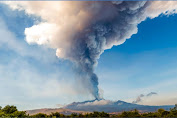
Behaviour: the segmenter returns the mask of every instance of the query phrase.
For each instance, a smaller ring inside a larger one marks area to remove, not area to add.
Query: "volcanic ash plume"
[[[157,16],[162,13],[168,14],[176,11],[173,10],[176,9],[176,2],[161,2],[134,1],[130,2],[126,1],[99,2],[94,1],[90,2],[86,1],[47,1],[43,2],[37,1],[22,1],[20,2],[3,2],[9,5],[12,9],[25,10],[26,13],[38,16],[40,16],[42,20],[40,23],[33,26],[25,29],[26,41],[30,44],[34,44],[45,45],[51,48],[56,49],[56,55],[60,58],[67,59],[73,62],[76,66],[76,72],[79,80],[83,85],[96,99],[100,99],[98,92],[98,78],[94,71],[95,66],[97,65],[97,61],[104,50],[109,49],[113,46],[122,44],[126,39],[130,38],[133,34],[137,33],[137,25],[148,17],[153,18]],[[158,8],[158,10],[155,9]]]
[[[155,92],[151,92],[146,95],[142,94],[141,94],[137,97],[135,101],[131,102],[135,104],[143,101],[143,97],[144,98],[148,99],[147,98],[158,94]]]

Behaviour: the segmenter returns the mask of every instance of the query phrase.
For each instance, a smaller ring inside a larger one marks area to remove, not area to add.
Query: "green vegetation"
[[[25,111],[18,111],[16,107],[16,106],[11,105],[13,106],[6,105],[8,106],[3,107],[5,108],[0,107],[0,117],[27,117],[28,116]]]
[[[57,112],[53,113],[52,113],[49,115],[41,113],[36,114],[34,115],[30,115],[28,114],[24,111],[18,111],[18,109],[14,106],[12,106],[8,105],[3,108],[0,105],[0,117],[7,117],[12,118],[10,117],[21,118],[25,118],[23,117],[30,118],[51,118],[68,117],[73,117],[71,118],[78,117],[177,117],[177,105],[169,111],[167,111],[163,109],[158,109],[158,111],[156,112],[143,113],[139,113],[139,111],[135,109],[136,110],[129,111],[125,111],[119,114],[111,115],[107,113],[103,112],[99,112],[95,111],[91,113],[83,114],[72,113],[71,115],[64,115]]]

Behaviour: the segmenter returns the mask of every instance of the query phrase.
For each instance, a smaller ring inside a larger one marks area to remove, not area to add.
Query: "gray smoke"
[[[144,97],[143,93],[142,95],[141,93],[136,99],[136,100],[131,103],[134,103],[135,104],[142,101],[142,97]]]
[[[73,39],[72,45],[69,52],[68,57],[75,61],[78,67],[79,71],[79,75],[82,75],[80,79],[87,79],[91,82],[90,86],[92,86],[91,92],[97,100],[98,98],[99,100],[98,87],[98,78],[96,74],[94,72],[94,68],[100,55],[102,54],[105,49],[105,48],[109,48],[116,44],[122,43],[123,42],[128,38],[130,38],[132,34],[137,32],[137,24],[141,22],[141,21],[145,19],[144,12],[147,6],[148,6],[148,2],[143,1],[143,2],[139,1],[137,2],[89,2],[88,5],[93,7],[89,7],[91,11],[93,18],[89,23],[87,27],[81,32],[78,32]]]
[[[157,94],[156,92],[151,92],[146,95],[142,94],[141,94],[137,97],[135,101],[131,102],[135,104],[141,102],[142,100],[142,98],[147,98],[154,95],[158,95]]]
[[[124,43],[126,39],[129,39],[132,35],[137,33],[137,25],[143,21],[148,17],[153,18],[158,16],[159,14],[169,12],[169,10],[173,11],[176,7],[173,3],[167,2],[159,2],[159,3],[151,1],[103,1],[105,2],[94,1],[90,2],[86,1],[57,1],[53,2],[49,1],[43,2],[29,2],[26,1],[22,2],[7,2],[7,4],[13,9],[25,10],[29,14],[40,16],[44,21],[25,30],[26,40],[29,44],[34,44],[45,45],[51,48],[57,49],[56,54],[59,58],[67,59],[73,62],[76,66],[76,74],[78,79],[81,83],[83,87],[87,89],[96,99],[100,99],[98,87],[98,76],[94,73],[94,69],[100,56],[105,50]],[[157,13],[154,9],[160,4],[162,5],[158,8]],[[170,7],[167,5],[163,8],[163,4],[170,4]]]
[[[157,95],[157,93],[155,92],[150,92],[150,93],[145,96],[148,96]]]

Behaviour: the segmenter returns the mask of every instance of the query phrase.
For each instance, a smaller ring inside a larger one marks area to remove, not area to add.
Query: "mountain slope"
[[[53,113],[58,112],[65,115],[69,115],[73,113],[79,113],[77,114],[84,113],[88,113],[90,112],[83,111],[79,111],[67,109],[59,108],[53,109],[49,108],[45,108],[43,109],[38,109],[30,110],[26,110],[27,114],[32,115],[39,113],[43,113],[48,115],[52,113],[53,111]]]
[[[109,113],[114,112],[128,111],[131,110],[136,109],[142,112],[153,112],[160,108],[162,108],[166,110],[171,110],[169,109],[174,107],[174,105],[162,106],[155,106],[141,105],[129,103],[122,101],[119,100],[115,102],[113,102],[106,100],[99,100],[101,101],[95,100],[91,100],[93,101],[76,102],[70,104],[65,106],[64,108],[63,106],[63,108],[75,110],[90,111],[90,112],[95,111],[104,111]]]
[[[160,108],[162,108],[166,110],[169,110],[175,106],[173,105],[159,106],[155,106],[141,105],[129,103],[122,101],[119,100],[115,102],[107,100],[89,100],[91,101],[78,102],[74,102],[63,107],[64,108],[48,109],[43,109],[27,110],[27,112],[29,115],[33,115],[38,113],[42,113],[49,114],[53,112],[58,112],[62,114],[69,115],[73,113],[87,113],[95,111],[99,111],[99,112],[103,111],[109,113],[116,113],[124,111],[128,111],[136,109],[140,111],[141,112],[154,112],[158,110]]]

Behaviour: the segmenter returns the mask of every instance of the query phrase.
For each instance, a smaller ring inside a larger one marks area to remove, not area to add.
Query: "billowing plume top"
[[[56,49],[56,55],[60,58],[67,59],[73,62],[76,66],[76,71],[77,79],[81,82],[83,87],[87,89],[96,99],[100,99],[99,95],[98,86],[98,77],[94,72],[94,68],[97,64],[97,61],[104,50],[109,49],[115,45],[119,45],[125,42],[125,40],[130,38],[133,34],[137,33],[137,25],[143,21],[148,17],[152,18],[156,17],[162,13],[167,14],[176,13],[175,9],[177,8],[177,2],[163,1],[106,1],[102,2],[94,1],[56,1],[42,1],[44,2],[36,1],[20,1],[16,2],[2,2],[9,5],[12,9],[25,10],[27,14],[31,14],[39,16],[43,19],[40,23],[33,26],[25,29],[26,41],[30,44],[46,45],[48,47]]]

